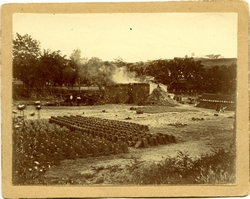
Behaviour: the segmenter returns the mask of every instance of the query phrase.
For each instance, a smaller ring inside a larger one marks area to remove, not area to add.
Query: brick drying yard
[[[134,171],[140,167],[149,165],[154,162],[158,162],[169,156],[175,157],[179,151],[189,154],[192,159],[196,159],[202,155],[211,153],[214,148],[229,148],[234,141],[235,134],[234,131],[234,111],[226,111],[215,116],[216,112],[215,110],[199,108],[188,105],[180,105],[175,107],[161,106],[135,106],[133,108],[142,110],[144,114],[136,114],[136,110],[131,110],[131,105],[118,104],[108,105],[61,107],[54,107],[42,106],[40,113],[40,119],[48,119],[52,116],[60,116],[81,115],[87,117],[95,117],[121,121],[126,122],[131,122],[144,125],[148,125],[150,133],[154,134],[161,133],[175,136],[177,142],[145,148],[139,148],[129,147],[129,153],[112,154],[105,156],[70,159],[62,160],[58,166],[54,165],[38,178],[32,179],[25,182],[31,184],[80,184],[84,185],[89,184],[129,184]],[[37,113],[33,106],[27,106],[25,113],[28,119],[37,119]],[[13,110],[16,110],[16,105],[20,102],[16,102],[13,106]],[[34,116],[29,115],[31,112],[35,112]]]

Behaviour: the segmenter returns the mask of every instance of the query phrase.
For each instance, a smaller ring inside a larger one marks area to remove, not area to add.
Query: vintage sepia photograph
[[[36,187],[85,187],[89,188],[100,187],[132,186],[136,189],[145,186],[237,186],[239,182],[238,175],[239,169],[237,129],[240,129],[239,115],[238,98],[242,96],[239,90],[239,17],[237,12],[110,12],[62,13],[29,12],[22,11],[11,14],[11,67],[11,135],[11,186],[18,187],[32,186]]]
[[[237,15],[229,13],[200,13],[110,14],[20,14],[13,14],[13,165],[13,184],[65,184],[69,185],[82,184],[216,184],[235,184],[235,101],[237,58]]]

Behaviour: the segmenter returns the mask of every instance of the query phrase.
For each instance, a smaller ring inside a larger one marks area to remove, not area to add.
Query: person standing
[[[73,95],[70,95],[70,105],[73,105]]]
[[[77,98],[77,106],[80,106],[81,98],[79,95]]]

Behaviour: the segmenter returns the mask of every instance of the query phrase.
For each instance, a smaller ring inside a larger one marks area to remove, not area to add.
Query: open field
[[[189,154],[192,159],[197,159],[203,154],[210,154],[214,148],[229,148],[234,141],[235,136],[234,127],[234,112],[228,111],[219,114],[219,116],[214,116],[215,110],[204,109],[186,105],[181,105],[176,107],[158,106],[151,106],[143,107],[133,106],[145,112],[137,115],[135,110],[130,110],[131,105],[118,104],[110,105],[70,107],[49,107],[43,106],[40,112],[40,117],[49,119],[52,116],[77,115],[91,116],[122,121],[128,121],[124,118],[131,118],[128,122],[131,122],[148,125],[151,133],[156,133],[160,132],[174,135],[178,143],[174,143],[152,147],[135,149],[130,147],[129,152],[117,155],[113,155],[97,157],[88,157],[87,159],[63,160],[59,166],[52,166],[43,176],[26,183],[37,184],[108,184],[129,184],[134,171],[140,167],[149,165],[154,162],[158,162],[169,156],[176,157],[179,151]],[[27,106],[25,113],[28,119],[37,119],[37,113],[33,106]],[[30,116],[30,112],[36,112],[36,116]],[[16,102],[12,108],[16,110]],[[133,172],[131,170],[132,166],[134,166]],[[174,124],[186,124],[184,125],[176,125]]]

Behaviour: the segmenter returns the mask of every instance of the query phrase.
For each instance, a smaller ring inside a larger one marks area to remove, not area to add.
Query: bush
[[[136,170],[132,181],[136,184],[222,184],[235,183],[235,151],[233,150],[226,151],[225,149],[218,149],[213,151],[213,153],[211,154],[204,155],[196,160],[192,160],[187,152],[183,152],[179,151],[177,157],[168,157],[164,160],[158,163],[152,163],[151,165],[142,167]],[[134,167],[133,165],[130,167]]]

